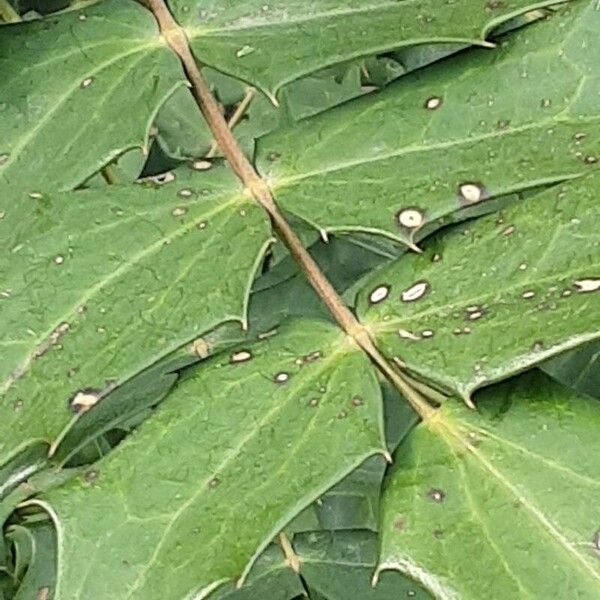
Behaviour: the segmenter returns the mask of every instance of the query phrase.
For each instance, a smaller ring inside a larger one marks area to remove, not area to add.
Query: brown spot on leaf
[[[393,526],[396,531],[403,531],[406,525],[406,520],[402,517],[395,519]]]

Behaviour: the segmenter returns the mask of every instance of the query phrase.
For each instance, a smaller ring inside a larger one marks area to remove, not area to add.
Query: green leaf
[[[361,86],[359,61],[326,69],[289,84],[281,94],[280,107],[275,107],[265,95],[256,93],[248,100],[249,86],[243,82],[232,78],[210,68],[202,68],[202,74],[224,108],[225,113],[230,119],[243,103],[247,103],[243,116],[233,127],[238,144],[249,155],[253,155],[255,139],[292,120],[296,121],[327,109],[364,93]],[[213,137],[189,89],[180,89],[174,93],[159,111],[155,124],[158,130],[158,141],[169,155],[179,159],[190,159],[205,156],[211,148]]]
[[[549,361],[545,362],[540,366],[543,371],[555,379],[579,392],[593,396],[600,399],[600,342],[593,342],[583,347],[573,351],[567,352]]]
[[[132,147],[145,147],[151,123],[158,109],[169,95],[184,82],[178,59],[159,37],[156,22],[151,13],[134,1],[108,0],[99,4],[36,21],[4,27],[0,39],[0,135],[0,182],[32,192],[56,188],[72,189],[113,159]]]
[[[600,336],[600,237],[597,225],[600,214],[600,172],[587,177],[558,186],[500,212],[435,237],[422,255],[406,256],[369,276],[364,283],[357,304],[358,314],[365,325],[372,331],[384,353],[413,374],[446,390],[455,391],[467,399],[475,388],[517,373],[550,357]]]
[[[23,447],[38,442],[55,443],[89,406],[175,349],[225,321],[245,321],[250,284],[269,240],[270,228],[263,211],[243,192],[228,171],[218,169],[198,176],[182,170],[172,183],[155,188],[111,186],[104,189],[30,197],[16,193],[1,198],[6,209],[0,227],[2,233],[0,271],[4,274],[2,294],[3,359],[0,365],[0,390],[4,396],[0,405],[0,464]]]
[[[384,578],[377,587],[372,587],[372,576],[377,563],[378,549],[377,535],[366,531],[351,531],[332,533],[323,532],[294,536],[294,551],[301,557],[301,574],[311,590],[315,590],[329,600],[398,600],[402,598],[414,598],[421,600],[432,598],[430,594],[409,578],[396,573]]]
[[[170,6],[178,22],[185,28],[198,61],[255,84],[273,97],[281,86],[311,72],[357,57],[384,52],[404,46],[435,42],[451,42],[482,43],[489,30],[512,16],[550,3],[513,0],[491,5],[487,0],[459,0],[445,4],[430,0],[424,2],[373,0],[366,4],[360,0],[321,0],[314,5],[302,0],[282,0],[266,3],[262,0],[250,0],[226,5],[186,0],[171,0]]]
[[[414,242],[422,228],[457,210],[489,199],[578,176],[593,168],[600,153],[600,113],[598,101],[600,77],[595,66],[600,60],[600,14],[593,3],[584,1],[560,10],[554,17],[524,28],[506,37],[497,51],[475,49],[406,76],[377,95],[368,96],[268,136],[258,143],[257,166],[270,184],[281,207],[323,231],[373,231],[407,243]],[[400,11],[405,3],[395,4]]]
[[[183,598],[244,575],[253,559],[292,517],[369,456],[384,451],[380,390],[369,360],[336,329],[323,322],[297,321],[263,341],[209,361],[160,405],[156,414],[98,465],[93,483],[83,481],[54,490],[41,503],[53,515],[60,533],[58,599],[112,598],[116,589],[129,590],[124,598]]]
[[[600,470],[598,432],[600,425],[600,403],[577,395],[535,371],[482,393],[478,404],[480,413],[467,409],[459,403],[449,401],[435,419],[416,428],[399,449],[383,495],[382,547],[379,569],[397,569],[419,580],[438,598],[480,599],[485,598],[569,598],[594,599],[598,596],[600,569],[597,552],[600,509],[597,499],[600,488]]]
[[[56,577],[56,533],[51,520],[45,519],[19,525],[10,528],[8,535],[15,545],[28,545],[27,551],[29,555],[26,571],[14,596],[13,600],[26,600],[48,598],[52,598]]]
[[[360,529],[378,531],[381,486],[387,463],[383,456],[371,456],[356,469],[324,494],[314,503],[295,518],[285,530],[289,532],[300,532],[324,530],[333,531]],[[417,416],[408,404],[389,383],[383,382],[382,386],[385,420],[385,435],[388,451],[393,452],[401,441],[410,431],[417,421]]]
[[[304,590],[301,580],[286,563],[283,553],[280,547],[276,545],[270,545],[260,556],[250,572],[247,580],[242,588],[236,589],[232,583],[210,596],[211,600],[256,600],[260,599],[279,600],[289,600],[301,596]]]

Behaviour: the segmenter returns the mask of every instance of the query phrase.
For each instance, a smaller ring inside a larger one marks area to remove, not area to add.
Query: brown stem
[[[434,411],[423,396],[408,383],[404,378],[388,361],[373,342],[369,332],[357,319],[347,306],[306,249],[279,209],[275,202],[270,189],[241,150],[217,104],[202,76],[191,51],[185,31],[176,22],[167,7],[164,0],[145,0],[159,23],[161,34],[180,59],[186,74],[191,84],[191,89],[196,101],[225,157],[248,190],[256,200],[269,214],[275,231],[282,240],[316,292],[344,332],[355,341],[381,371],[399,390],[423,419],[429,418]]]
[[[280,546],[285,556],[287,565],[296,573],[300,573],[300,558],[295,552],[289,539],[285,533],[281,532],[278,537]]]
[[[245,114],[256,93],[256,89],[251,87],[247,89],[244,97],[235,110],[233,114],[227,123],[230,130],[233,130]],[[219,143],[215,140],[212,144],[210,149],[206,156],[207,160],[215,157],[219,147]]]

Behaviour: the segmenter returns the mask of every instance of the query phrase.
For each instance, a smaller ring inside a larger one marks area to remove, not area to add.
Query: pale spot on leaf
[[[376,304],[381,302],[385,300],[389,296],[390,290],[390,286],[386,285],[382,285],[374,289],[371,293],[369,297],[370,304]]]
[[[581,293],[585,293],[594,292],[600,290],[600,278],[591,278],[589,279],[584,279],[573,282],[578,289],[576,290]]]
[[[415,208],[409,208],[401,210],[397,214],[397,220],[400,226],[410,229],[414,229],[419,227],[423,224],[424,220],[424,216],[422,212]]]
[[[231,355],[230,360],[231,364],[242,363],[251,360],[252,356],[251,352],[247,350],[241,350]]]
[[[420,339],[419,337],[409,331],[403,329],[399,329],[398,331],[398,335],[403,339],[412,340],[416,340]]]
[[[428,290],[430,285],[425,281],[421,281],[414,284],[414,285],[402,292],[401,296],[402,302],[412,302],[418,300],[423,297]]]
[[[485,195],[484,188],[480,184],[476,183],[464,183],[459,186],[459,191],[460,195],[467,203],[472,204],[477,203],[484,199]]]
[[[207,160],[199,159],[200,160],[195,160],[192,165],[193,169],[199,171],[204,171],[208,170],[212,167],[212,163],[211,162]]]
[[[283,384],[287,383],[290,377],[289,373],[285,372],[281,372],[277,374],[276,374],[274,378],[274,381],[279,384]]]
[[[202,359],[206,358],[210,353],[210,348],[207,342],[202,338],[198,338],[193,342],[192,346],[192,350],[195,355]]]
[[[247,45],[244,45],[244,46],[236,51],[236,56],[237,58],[241,58],[250,54],[254,52],[255,50],[256,49],[251,46]]]
[[[435,110],[439,108],[441,106],[442,102],[442,98],[435,96],[431,97],[426,101],[425,106],[428,110]]]
[[[80,414],[84,413],[91,409],[98,401],[100,397],[100,392],[88,389],[86,390],[82,390],[76,393],[70,401],[69,406],[75,413]]]

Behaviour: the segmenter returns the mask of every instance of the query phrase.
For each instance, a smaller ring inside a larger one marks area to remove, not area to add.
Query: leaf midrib
[[[433,434],[439,435],[446,443],[453,454],[457,446],[469,456],[473,457],[480,468],[504,487],[532,516],[532,520],[552,539],[556,542],[557,546],[565,552],[568,558],[581,568],[587,575],[600,582],[600,575],[562,534],[554,523],[526,496],[521,493],[502,472],[497,469],[476,447],[463,437],[462,433],[454,427],[454,423],[446,417],[438,414],[437,419],[428,426]],[[471,427],[469,422],[458,421],[467,431]]]
[[[16,160],[30,143],[70,97],[78,91],[83,91],[80,89],[81,83],[79,72],[77,80],[71,87],[70,86],[62,96],[58,98],[50,109],[35,124],[16,146],[12,147],[8,151],[9,156],[0,169],[0,175],[5,178],[10,167]],[[103,62],[93,69],[85,72],[84,77],[93,77],[107,68],[130,56],[150,48],[155,50],[161,45],[155,40],[139,46],[112,57],[108,60]],[[152,53],[149,53],[141,59],[148,57]],[[138,64],[139,61],[135,61],[134,66]],[[125,75],[129,72],[125,70]]]
[[[0,394],[4,394],[20,379],[27,373],[35,358],[38,348],[46,342],[61,323],[68,322],[77,314],[77,310],[80,306],[84,305],[107,285],[124,274],[131,268],[148,256],[157,251],[167,242],[169,243],[193,229],[201,222],[225,210],[246,199],[238,195],[234,195],[226,201],[219,204],[213,209],[198,216],[159,239],[139,252],[115,269],[85,292],[58,318],[52,324],[43,334],[36,338],[32,338],[31,343],[33,348],[22,363],[14,369],[0,385]],[[212,200],[219,200],[218,196]]]
[[[398,150],[370,157],[347,161],[328,167],[305,172],[300,174],[274,178],[270,181],[270,185],[274,192],[292,187],[308,179],[325,175],[339,171],[356,168],[365,165],[402,157],[412,154],[454,148],[465,144],[472,145],[484,141],[540,129],[546,129],[550,125],[568,125],[600,122],[600,117],[596,118],[578,119],[553,118],[542,122],[532,123],[509,129],[501,130],[450,141],[425,145],[414,145],[406,146]]]
[[[298,392],[304,389],[309,381],[316,379],[337,359],[349,351],[342,345],[338,345],[321,363],[319,369],[312,373],[307,380],[299,379],[295,389],[289,389],[284,402],[274,404],[260,420],[254,423],[251,429],[231,451],[226,453],[224,458],[202,482],[198,483],[196,491],[171,515],[166,524],[164,532],[154,551],[139,574],[135,581],[129,589],[126,600],[130,600],[135,592],[143,585],[148,571],[156,561],[171,529],[175,526],[180,517],[205,494],[209,492],[209,483],[215,476],[223,473],[238,457],[244,447],[271,421],[280,413],[286,409]],[[311,416],[314,420],[321,407],[317,407],[315,414]],[[83,583],[79,591],[83,590]],[[81,597],[79,592],[77,597]]]

